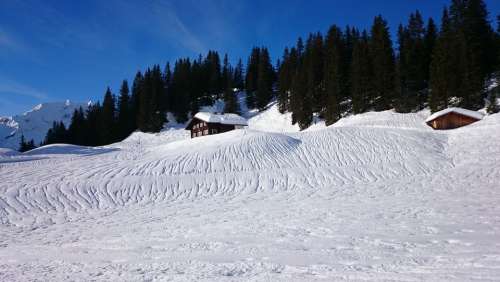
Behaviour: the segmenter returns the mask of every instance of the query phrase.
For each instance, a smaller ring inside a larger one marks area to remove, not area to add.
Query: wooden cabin
[[[225,132],[230,131],[236,129],[240,129],[248,125],[246,119],[236,114],[228,113],[219,113],[199,112],[193,117],[187,125],[185,129],[190,130],[191,134],[191,138],[202,136],[211,135]]]
[[[427,126],[428,125],[434,129],[439,130],[453,129],[468,125],[480,120],[484,117],[482,113],[461,108],[448,108],[434,113],[426,119]]]

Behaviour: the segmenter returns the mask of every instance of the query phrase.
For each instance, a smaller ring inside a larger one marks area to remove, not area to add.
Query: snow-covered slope
[[[192,139],[181,129],[169,129],[157,134],[135,133],[124,141],[108,146],[93,148],[57,144],[0,159],[0,281],[46,280],[50,281],[85,280],[251,281],[327,281],[350,280],[413,281],[429,280],[444,281],[496,280],[500,275],[500,192],[499,188],[500,170],[500,115],[492,115],[470,126],[450,131],[434,131],[425,126],[426,113],[398,114],[390,111],[353,116],[327,128],[297,132],[290,129],[267,132],[255,130],[265,124],[277,123],[288,117],[277,115],[272,105],[265,114],[250,116],[249,129]]]
[[[81,107],[85,110],[88,105],[83,103],[72,103],[69,101],[63,102],[44,103],[36,106],[31,110],[22,114],[11,117],[0,117],[0,148],[8,148],[18,150],[21,136],[24,135],[27,140],[34,140],[35,144],[39,144],[44,139],[49,128],[51,128],[54,121],[63,121],[66,126],[69,125],[73,111]]]

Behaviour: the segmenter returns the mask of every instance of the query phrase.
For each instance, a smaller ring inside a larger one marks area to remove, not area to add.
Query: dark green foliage
[[[116,127],[116,117],[115,98],[111,91],[109,87],[108,87],[105,93],[102,106],[101,115],[99,119],[99,124],[100,128],[99,130],[100,144],[109,144],[115,141]]]
[[[373,70],[369,46],[369,40],[367,32],[363,31],[361,38],[355,42],[353,49],[352,60],[350,66],[350,90],[352,102],[352,112],[355,114],[361,113],[369,109],[371,106],[370,102],[373,96],[372,77]]]
[[[430,88],[431,88],[428,102],[432,113],[448,107],[450,97],[453,95],[454,88],[453,87],[454,65],[454,60],[452,52],[453,40],[453,33],[449,17],[448,10],[444,8],[441,24],[441,30],[433,52],[432,62],[430,68]]]
[[[248,108],[255,108],[256,104],[255,92],[257,91],[258,85],[259,60],[260,56],[260,48],[254,47],[251,52],[251,54],[248,60],[246,75],[245,81],[246,93],[247,91],[246,103]]]
[[[278,107],[280,113],[285,113],[289,106],[289,96],[291,84],[293,69],[291,65],[290,53],[288,48],[285,48],[281,63],[278,69],[278,93],[277,97]]]
[[[257,78],[257,89],[255,97],[256,107],[260,110],[264,110],[273,97],[273,92],[272,88],[274,80],[274,72],[270,57],[267,48],[261,48],[261,51],[259,53],[259,58]]]
[[[485,84],[494,70],[496,59],[494,49],[494,34],[488,20],[488,14],[483,0],[452,0],[450,8],[450,14],[443,13],[441,32],[434,49],[431,71],[431,94],[429,98],[429,104],[432,111],[438,110],[448,106],[449,99],[454,98],[455,104],[468,109],[478,109],[484,106],[483,99],[485,95]]]
[[[176,117],[178,122],[185,122],[188,118],[188,114],[190,106],[189,103],[189,99],[191,95],[190,90],[191,86],[189,81],[191,64],[189,59],[179,59],[175,64],[172,81],[172,94],[173,98],[172,103],[172,112]]]
[[[118,105],[117,132],[117,136],[119,140],[123,139],[133,132],[136,128],[135,127],[135,121],[132,108],[133,106],[129,92],[128,82],[124,80],[120,89],[120,95],[118,99]]]
[[[310,97],[312,110],[314,112],[323,112],[326,102],[326,98],[323,85],[324,60],[323,39],[320,33],[310,34],[306,44],[306,47],[304,55],[304,67],[306,72],[307,82],[307,97]]]
[[[326,38],[325,47],[324,82],[326,99],[322,101],[318,101],[319,105],[326,105],[324,117],[326,124],[329,125],[335,123],[341,116],[340,102],[348,97],[348,80],[346,62],[344,59],[347,48],[343,38],[342,31],[336,26],[332,26],[329,30]]]
[[[246,100],[246,104],[249,109],[256,108],[263,110],[271,100],[273,96],[272,88],[275,78],[274,70],[271,61],[267,48],[263,47],[262,48],[254,47],[248,60],[245,82],[246,91],[247,95]]]
[[[19,152],[24,152],[29,151],[36,148],[35,143],[34,145],[34,141],[32,138],[30,141],[26,141],[24,135],[21,135],[20,145],[19,148]]]
[[[425,31],[424,42],[424,56],[425,76],[425,80],[429,85],[430,75],[430,67],[432,59],[432,55],[438,36],[438,31],[433,19],[431,17],[428,21]]]
[[[58,122],[54,121],[52,127],[48,131],[42,145],[46,145],[58,143],[68,143],[69,140],[68,136],[68,132],[63,122]]]
[[[243,64],[241,59],[240,58],[234,70],[233,79],[233,81],[234,87],[240,90],[243,90],[245,86],[244,87],[244,83]]]
[[[381,16],[376,16],[371,29],[370,46],[370,54],[372,62],[373,72],[371,85],[373,88],[374,97],[373,98],[374,109],[378,111],[387,110],[391,108],[395,90],[395,62],[394,53],[387,23]]]
[[[235,79],[240,79],[240,70],[237,69],[233,70],[229,62],[227,54],[224,59],[223,68],[223,76],[225,84],[226,85],[223,94],[223,98],[225,103],[224,112],[230,113],[234,113],[239,114],[240,110],[239,104],[236,96],[235,87],[236,84]],[[240,61],[238,64],[241,64],[241,59]]]
[[[69,127],[67,132],[68,138],[67,142],[72,144],[79,145],[86,145],[86,123],[85,114],[81,106],[80,108],[74,111],[71,119],[71,123]],[[65,140],[61,140],[62,143]]]
[[[419,110],[423,108],[424,104],[427,99],[426,95],[428,86],[426,79],[428,68],[426,64],[428,61],[426,57],[425,35],[424,22],[418,10],[411,14],[408,25],[404,27],[400,25],[398,31],[399,54],[398,61],[398,74],[399,80],[397,81],[398,87],[394,105],[395,109],[399,112],[409,112],[415,109]]]

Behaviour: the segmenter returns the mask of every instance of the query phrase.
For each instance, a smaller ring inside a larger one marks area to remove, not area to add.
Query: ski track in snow
[[[427,113],[401,115],[392,112],[368,113],[343,119],[333,126],[297,132],[290,128],[281,133],[256,131],[268,123],[282,124],[273,105],[264,116],[257,116],[249,122],[251,129],[192,139],[182,130],[169,130],[156,135],[135,133],[125,141],[108,146],[95,148],[52,144],[20,155],[6,150],[0,157],[0,281],[7,281],[86,281],[90,280],[105,281],[315,281],[351,280],[414,281],[497,281],[500,276],[500,149],[500,115],[492,115],[473,125],[450,131],[432,131],[423,122]]]

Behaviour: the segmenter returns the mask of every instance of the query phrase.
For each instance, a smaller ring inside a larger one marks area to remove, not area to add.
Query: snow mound
[[[24,153],[23,155],[27,155],[31,156],[36,155],[58,155],[56,154],[65,155],[92,155],[107,152],[111,150],[103,147],[90,147],[74,145],[66,144],[52,144],[40,147],[39,147]]]
[[[9,157],[14,156],[18,154],[18,152],[8,148],[0,148],[0,158],[7,157]]]
[[[331,126],[338,127],[344,127],[348,126],[365,127],[393,128],[404,129],[433,130],[425,124],[424,120],[429,114],[429,110],[424,110],[417,113],[405,113],[407,114],[397,113],[391,109],[387,111],[377,112],[368,112],[356,115],[349,116],[341,119]]]

